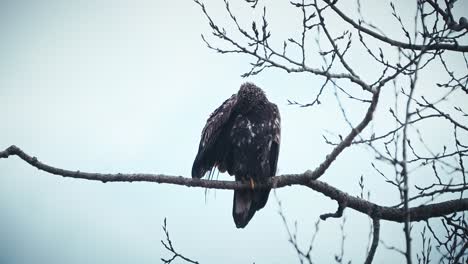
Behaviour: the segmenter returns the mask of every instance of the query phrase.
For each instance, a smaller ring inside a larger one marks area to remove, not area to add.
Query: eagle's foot
[[[244,184],[247,183],[249,183],[251,191],[252,190],[256,189],[255,188],[255,180],[254,182],[253,178],[241,177],[240,181]]]
[[[250,180],[250,186],[253,191],[255,188],[255,183],[253,179],[251,177]]]

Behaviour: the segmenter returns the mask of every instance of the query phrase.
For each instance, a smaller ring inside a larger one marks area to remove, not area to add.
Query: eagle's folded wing
[[[206,172],[212,169],[215,164],[219,162],[219,156],[215,149],[217,140],[230,117],[237,102],[237,96],[235,93],[228,99],[210,115],[204,128],[203,127],[201,138],[197,155],[192,168],[192,178],[202,178]]]

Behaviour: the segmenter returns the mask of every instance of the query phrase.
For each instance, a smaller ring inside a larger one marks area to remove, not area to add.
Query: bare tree
[[[321,215],[321,219],[342,217],[345,209],[350,208],[368,216],[372,227],[365,263],[371,263],[380,244],[405,256],[407,263],[429,263],[436,260],[442,263],[466,263],[468,256],[468,226],[465,212],[468,208],[465,192],[468,188],[465,164],[468,153],[467,96],[468,71],[467,44],[468,20],[464,17],[456,18],[457,4],[455,0],[436,1],[420,0],[414,2],[414,18],[401,17],[399,7],[391,2],[385,7],[393,18],[392,22],[400,31],[400,36],[392,37],[368,20],[362,11],[365,6],[358,0],[352,12],[342,6],[344,1],[316,0],[291,1],[290,6],[302,18],[297,28],[299,33],[284,40],[276,39],[269,24],[268,5],[258,0],[246,0],[245,7],[262,11],[259,17],[239,18],[228,0],[224,0],[224,15],[230,19],[230,31],[216,21],[205,4],[198,0],[194,0],[206,18],[211,29],[211,36],[201,35],[208,48],[220,53],[247,56],[252,59],[251,67],[241,76],[247,77],[259,74],[266,70],[276,69],[292,73],[307,73],[322,80],[322,85],[314,89],[310,101],[302,102],[288,100],[292,107],[313,107],[326,102],[322,98],[327,92],[335,96],[344,121],[349,125],[349,133],[324,136],[325,142],[334,148],[315,169],[299,174],[286,174],[275,177],[256,188],[303,185],[336,201],[338,205],[336,212]],[[342,152],[350,147],[359,147],[374,154],[375,158],[371,163],[376,175],[395,190],[399,202],[386,207],[372,202],[364,194],[364,178],[360,178],[361,195],[351,195],[320,180]],[[27,154],[15,145],[0,152],[0,159],[16,155],[34,167],[61,176],[108,182],[122,182],[143,181],[219,189],[235,189],[250,188],[248,184],[238,182],[194,179],[180,176],[145,174],[101,174],[67,170],[50,166]],[[400,249],[387,245],[380,235],[381,220],[402,223],[405,248]],[[307,250],[302,250],[296,239],[296,233],[289,228],[285,215],[279,211],[300,262],[312,263],[313,238]],[[431,144],[426,138],[428,124],[436,124],[450,140],[440,145]],[[351,52],[364,60],[371,61],[380,74],[371,77],[360,71],[359,62],[352,59]],[[359,122],[353,122],[348,118],[350,111],[349,102],[367,106]],[[421,87],[421,79],[437,70],[438,80],[431,87]],[[164,222],[164,229],[168,242],[162,245],[173,254],[173,258],[186,258],[175,251]],[[329,18],[337,18],[346,30],[338,32],[328,24]],[[368,125],[380,120],[391,120],[391,125],[383,129]],[[421,238],[424,248],[412,248],[412,240]],[[345,263],[343,249],[335,258],[338,263]],[[415,225],[422,226],[420,234],[411,231]],[[460,66],[453,63],[454,58],[465,62]],[[316,222],[314,234],[319,231],[319,222]],[[388,111],[376,111],[386,106]],[[434,258],[434,251],[441,257]],[[437,93],[428,93],[429,88]],[[345,221],[340,225],[343,231]]]

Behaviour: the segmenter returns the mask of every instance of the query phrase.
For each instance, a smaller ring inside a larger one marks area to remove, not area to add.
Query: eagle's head
[[[263,104],[268,101],[265,94],[263,90],[252,83],[248,82],[242,84],[237,94],[237,103],[238,111],[242,113],[246,113],[250,111],[254,106],[258,106]]]

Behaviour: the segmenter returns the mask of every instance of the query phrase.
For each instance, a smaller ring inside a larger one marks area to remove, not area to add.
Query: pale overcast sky
[[[201,131],[209,114],[245,82],[239,75],[248,70],[250,59],[244,56],[224,56],[208,50],[199,34],[210,35],[209,26],[199,7],[191,1],[73,1],[47,0],[43,1],[1,1],[0,6],[0,106],[0,150],[14,144],[48,164],[67,169],[94,172],[133,172],[160,173],[190,177],[191,166],[197,150]],[[298,261],[293,249],[289,244],[273,193],[266,207],[257,213],[245,229],[236,229],[232,217],[232,191],[209,191],[205,202],[205,189],[149,183],[106,183],[64,178],[38,171],[16,157],[0,161],[0,263],[159,263],[161,257],[170,256],[159,243],[164,237],[161,226],[165,217],[176,249],[202,263],[290,263]],[[348,130],[332,92],[326,93],[319,107],[303,108],[287,105],[287,98],[307,103],[313,99],[323,79],[308,74],[288,74],[278,70],[271,70],[249,79],[265,90],[269,99],[278,105],[282,116],[282,142],[277,173],[299,173],[316,167],[331,149],[321,137],[328,132],[345,134]],[[345,151],[324,176],[323,180],[353,195],[359,195],[358,179],[363,174],[374,201],[388,206],[398,200],[398,194],[371,169],[370,162],[373,156],[366,148],[354,147]],[[290,224],[297,220],[301,240],[306,248],[319,215],[336,210],[336,203],[318,193],[298,186],[283,188],[277,191]],[[365,216],[347,209],[345,258],[361,263],[366,255],[369,219]],[[331,263],[341,247],[340,218],[321,222],[313,255],[317,263]],[[279,46],[284,38],[297,35],[301,17],[285,3],[274,6],[274,1],[263,1],[269,5],[270,25]],[[365,14],[393,36],[401,37],[387,3],[369,5],[362,0]],[[381,238],[390,244],[403,247],[403,226],[383,222]],[[354,53],[354,65],[368,80],[375,79],[376,69]],[[391,263],[404,261],[401,255],[379,247],[375,263]],[[219,3],[206,1],[207,8],[219,22],[226,25],[228,16]],[[261,13],[244,4],[233,9],[246,24]],[[388,117],[388,103],[384,98],[377,112],[379,117],[372,129],[381,131]],[[412,21],[415,1],[406,1],[396,6]],[[352,105],[349,118],[356,123],[366,109],[363,105]],[[435,144],[444,144],[450,137],[431,129]],[[434,78],[422,78],[421,83],[433,88]],[[415,231],[414,247],[417,252],[421,242]],[[332,27],[339,30],[342,22],[330,20]],[[219,179],[233,179],[224,174]],[[454,57],[454,64],[463,62]],[[437,69],[431,73],[437,78]]]

